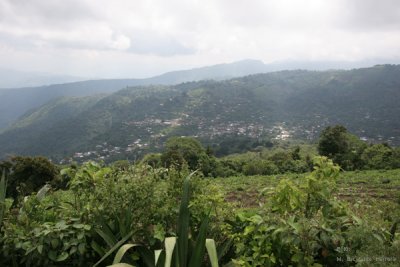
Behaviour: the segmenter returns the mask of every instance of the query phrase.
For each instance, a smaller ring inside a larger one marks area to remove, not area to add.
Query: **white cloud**
[[[10,67],[28,70],[53,71],[80,76],[145,76],[171,70],[250,58],[260,59],[266,62],[292,59],[297,60],[364,60],[373,58],[392,59],[400,59],[400,2],[396,0],[302,0],[254,0],[250,1],[238,0],[168,0],[112,0],[1,0],[0,8],[0,67]]]

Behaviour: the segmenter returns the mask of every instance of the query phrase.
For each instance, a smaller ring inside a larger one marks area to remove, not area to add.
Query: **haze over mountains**
[[[67,75],[51,74],[49,73],[35,72],[19,71],[10,69],[0,68],[0,90],[6,88],[15,88],[26,87],[41,86],[55,84],[74,82],[84,80],[84,78]]]
[[[257,66],[263,67],[261,62],[246,61],[235,64],[214,66],[214,70],[209,72],[207,68],[194,71],[175,72],[149,79],[139,80],[120,80],[90,81],[52,87],[43,87],[39,90],[42,101],[51,101],[28,112],[0,135],[0,158],[12,154],[35,155],[39,154],[46,155],[59,160],[67,156],[103,158],[135,158],[146,152],[158,150],[169,136],[178,135],[187,135],[196,136],[204,141],[216,146],[226,137],[244,137],[260,140],[291,137],[296,139],[311,140],[317,137],[321,129],[329,125],[340,123],[349,128],[353,133],[372,141],[385,141],[399,145],[400,122],[398,118],[400,111],[400,65],[379,65],[375,67],[351,70],[309,71],[300,70],[275,72],[217,81],[212,80],[175,84],[186,80],[193,80],[212,74],[220,74],[212,78],[221,79],[236,70],[236,76],[245,71],[258,71]],[[62,92],[67,97],[57,98],[55,92]],[[255,68],[246,67],[242,70],[235,67],[249,64]],[[108,93],[103,96],[96,93]],[[223,72],[230,68],[231,72]]]

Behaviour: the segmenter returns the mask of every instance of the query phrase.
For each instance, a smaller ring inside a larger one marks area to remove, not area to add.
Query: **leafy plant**
[[[67,217],[63,219],[56,219],[54,208],[55,201],[50,204],[49,200],[56,200],[51,196],[46,196],[50,189],[50,185],[46,185],[34,195],[26,197],[19,210],[17,216],[9,218],[4,227],[4,232],[2,248],[2,252],[5,259],[5,264],[23,264],[27,266],[52,266],[63,265],[67,262],[72,265],[77,266],[81,266],[85,263],[90,263],[94,255],[89,249],[88,245],[91,238],[91,226],[82,222],[80,218]]]
[[[314,171],[303,179],[293,180],[282,179],[276,188],[270,204],[266,206],[264,211],[253,214],[241,213],[234,224],[241,226],[234,236],[236,248],[236,252],[239,257],[234,261],[240,266],[321,266],[321,264],[330,266],[343,264],[337,262],[338,253],[335,248],[351,244],[348,235],[349,230],[362,224],[361,220],[351,214],[342,203],[336,200],[333,195],[336,187],[336,182],[339,172],[339,167],[335,165],[325,157],[316,157],[314,161]],[[358,249],[354,244],[353,248]]]
[[[206,239],[206,236],[209,223],[209,217],[208,215],[204,217],[202,222],[196,239],[194,241],[190,236],[190,218],[189,203],[191,191],[190,177],[196,172],[193,172],[184,179],[183,190],[176,230],[178,237],[167,237],[164,241],[164,249],[154,251],[154,261],[145,261],[148,266],[163,266],[170,267],[173,261],[175,266],[180,266],[184,267],[188,266],[192,267],[201,266],[204,256],[206,248],[207,250],[213,267],[218,267],[218,259],[214,240],[210,239]],[[127,240],[121,240],[103,256],[103,258],[94,265],[97,266],[116,250],[119,246],[119,249],[115,256],[112,266],[122,266],[120,262],[125,254],[130,248],[142,246],[138,244],[127,244],[120,246]],[[142,257],[148,257],[149,251],[144,248],[138,251]],[[123,264],[126,266],[133,266],[131,265]]]

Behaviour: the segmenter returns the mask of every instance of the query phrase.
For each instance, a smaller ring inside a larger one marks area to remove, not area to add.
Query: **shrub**
[[[358,251],[362,250],[365,243],[360,238],[361,234],[355,234],[363,230],[363,236],[367,236],[384,246],[387,239],[385,231],[368,228],[360,219],[353,215],[345,205],[334,197],[339,168],[325,157],[314,158],[314,171],[303,179],[291,180],[283,179],[276,188],[271,200],[262,210],[252,213],[239,213],[231,226],[235,243],[237,257],[234,261],[241,266],[349,266],[355,263],[340,260],[343,255],[341,249],[351,247],[353,255]]]

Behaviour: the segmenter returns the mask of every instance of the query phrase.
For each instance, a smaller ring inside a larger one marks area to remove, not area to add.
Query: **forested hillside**
[[[49,101],[53,100],[58,97],[67,96],[88,96],[103,93],[111,93],[130,86],[152,85],[159,84],[168,85],[191,81],[195,81],[209,79],[214,79],[218,80],[246,75],[271,71],[263,62],[255,60],[244,60],[227,64],[221,64],[186,70],[170,72],[149,78],[139,79],[110,79],[92,80],[34,87],[25,88],[3,89],[0,90],[0,131],[14,122],[22,115],[32,109],[37,108]]]
[[[62,111],[69,99],[49,103],[27,114],[10,128],[0,135],[0,157],[15,153],[27,155],[40,154],[59,159],[69,156],[96,158],[137,158],[146,152],[159,150],[164,141],[170,136],[196,136],[205,143],[216,147],[224,140],[249,138],[262,142],[273,138],[314,140],[325,126],[336,124],[341,124],[360,137],[372,141],[385,141],[395,145],[399,144],[400,122],[397,117],[400,112],[400,66],[392,65],[383,65],[369,68],[346,71],[286,71],[254,75],[222,81],[207,81],[193,82],[170,86],[133,87],[124,89],[105,97],[88,97],[80,102],[80,108],[70,112]],[[47,113],[51,112],[58,115],[57,119]],[[77,98],[69,100],[77,103]]]

